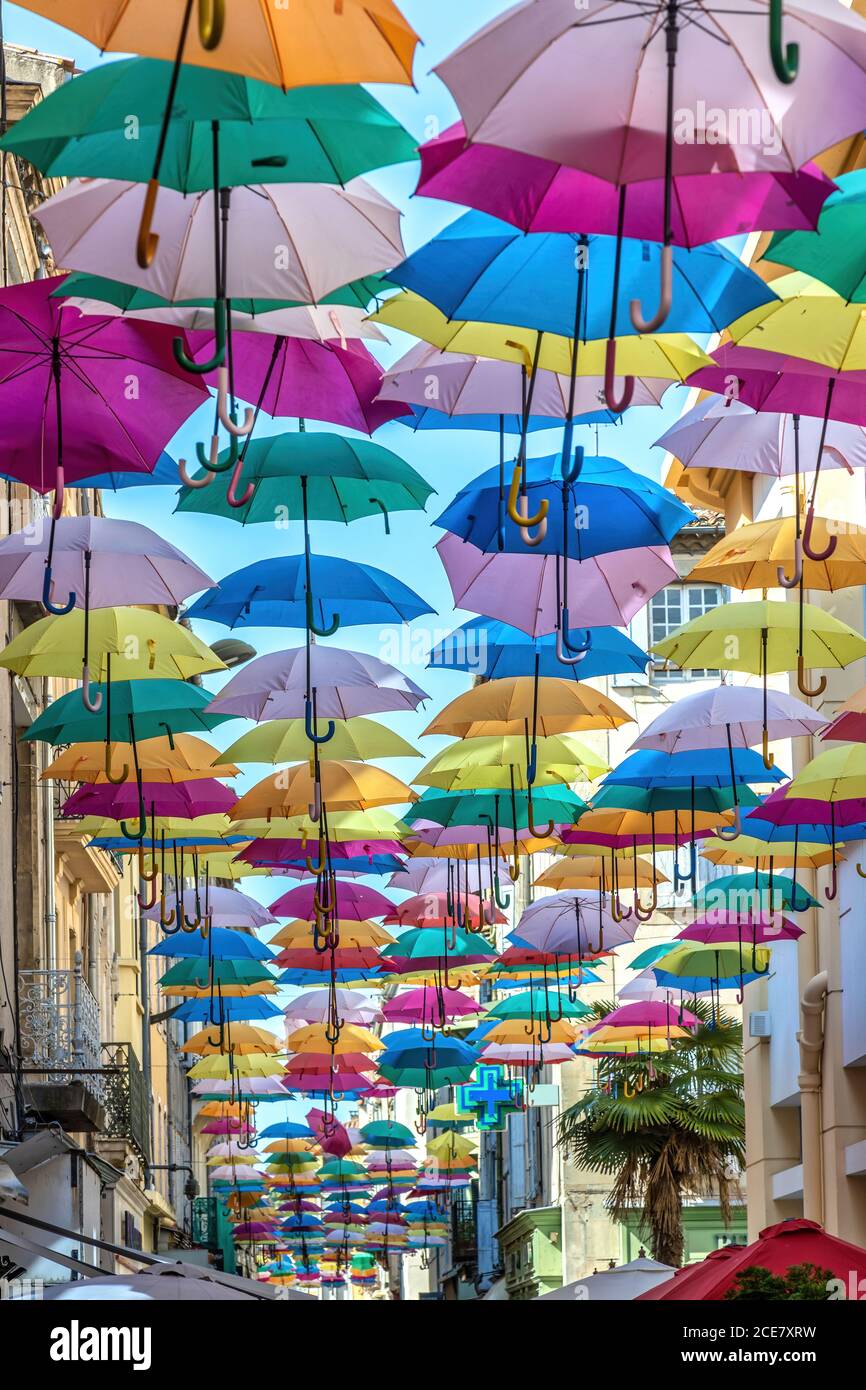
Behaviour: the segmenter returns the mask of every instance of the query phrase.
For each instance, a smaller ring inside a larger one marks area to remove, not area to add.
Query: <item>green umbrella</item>
[[[431,821],[444,827],[498,824],[502,828],[513,829],[515,822],[518,830],[527,828],[533,818],[528,792],[516,792],[513,807],[510,794],[503,791],[485,790],[448,794],[432,788],[423,794],[403,817],[407,826],[419,821]],[[534,788],[532,800],[539,804],[541,817],[557,824],[572,825],[588,807],[578,795],[561,785]]]
[[[485,1021],[489,1019],[542,1019],[546,1017],[558,1018],[581,1018],[591,1015],[593,1010],[579,1000],[571,1001],[568,997],[554,990],[533,989],[510,995],[497,1003],[488,1011]]]
[[[467,957],[475,961],[481,959],[494,959],[496,951],[479,932],[469,932],[457,927],[428,927],[424,928],[411,928],[403,932],[399,939],[383,948],[380,954],[386,958],[396,957],[411,960],[443,959],[454,960]]]
[[[364,1144],[374,1149],[392,1149],[412,1148],[416,1141],[416,1137],[406,1126],[394,1121],[373,1121],[361,1128],[360,1135]]]
[[[247,960],[222,960],[193,957],[179,961],[168,969],[158,982],[161,987],[180,986],[204,987],[210,983],[226,985],[249,985],[267,981],[273,981],[274,977],[270,970],[261,961]]]
[[[649,814],[668,811],[689,811],[693,808],[700,812],[723,812],[731,809],[735,803],[734,793],[730,787],[712,788],[663,787],[647,788],[618,784],[602,788],[592,801],[592,810],[619,809]],[[760,806],[761,798],[745,785],[737,787],[736,802],[742,807]]]
[[[735,913],[743,916],[781,909],[800,911],[823,905],[804,887],[787,876],[758,871],[722,875],[706,884],[692,899],[695,906],[702,910],[717,910]]]
[[[310,749],[305,720],[301,718],[271,720],[258,725],[233,743],[220,757],[230,762],[276,764],[302,761],[309,757]],[[335,721],[335,733],[320,756],[329,759],[368,760],[389,757],[420,757],[415,748],[395,732],[374,720],[357,717],[343,721]]]
[[[866,170],[857,170],[838,179],[838,189],[824,202],[816,231],[783,231],[774,234],[762,258],[808,274],[834,290],[848,302],[865,303],[866,297]]]
[[[234,518],[244,524],[259,522],[274,525],[275,520],[315,519],[347,523],[366,516],[384,514],[387,531],[391,511],[422,510],[434,490],[410,465],[380,444],[330,433],[301,430],[252,441],[244,452],[244,480],[254,488],[246,504],[234,508],[227,497],[227,484],[220,481],[206,489],[183,489],[176,510]]]
[[[84,272],[74,272],[67,275],[51,297],[66,298],[71,296],[102,302],[129,313],[170,308],[215,308],[215,299],[171,301],[153,292],[122,282]],[[373,301],[379,302],[391,290],[397,288],[383,275],[373,274],[351,282],[321,299],[321,306],[354,307],[367,310]],[[233,298],[232,309],[241,314],[253,316],[301,306],[298,301],[265,299]]]
[[[219,129],[219,184],[224,187],[276,182],[344,184],[369,170],[416,159],[416,141],[361,85],[314,86],[283,92],[276,86],[234,73],[184,64],[180,70],[158,174],[161,183],[186,193],[201,191],[214,186],[214,125]],[[97,177],[144,183],[152,179],[174,64],[153,59],[132,58],[96,66],[57,89],[37,105],[4,136],[0,148],[27,160],[48,177]]]
[[[228,716],[207,714],[206,710],[213,697],[210,692],[182,680],[142,680],[112,681],[110,692],[110,730],[107,726],[108,699],[104,701],[99,714],[91,713],[84,705],[81,690],[71,691],[53,702],[23,734],[23,739],[60,745],[105,740],[127,742],[130,738],[130,718],[136,739],[212,730]],[[91,685],[91,694],[104,691],[104,685]]]

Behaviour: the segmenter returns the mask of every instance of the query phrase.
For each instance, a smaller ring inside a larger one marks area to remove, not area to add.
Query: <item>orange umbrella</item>
[[[239,775],[240,770],[234,763],[220,763],[218,750],[204,740],[187,733],[177,733],[171,742],[165,735],[146,739],[136,744],[138,763],[143,783],[180,783],[193,780],[230,778]],[[126,780],[135,781],[133,750],[130,744],[122,743],[87,742],[74,744],[55,757],[42,775],[42,779],[94,783],[108,782],[107,768],[117,775],[125,763],[130,770]]]
[[[319,795],[330,810],[357,810],[410,802],[418,799],[406,784],[377,766],[361,762],[330,760],[320,763],[317,776],[305,762],[267,776],[237,801],[231,813],[232,820],[238,821],[283,819],[306,814],[311,804],[318,804]]]

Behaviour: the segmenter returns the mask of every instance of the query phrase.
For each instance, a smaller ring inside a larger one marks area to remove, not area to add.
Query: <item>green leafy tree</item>
[[[594,1087],[560,1116],[557,1142],[580,1167],[615,1177],[608,1205],[614,1220],[627,1221],[638,1215],[640,1229],[655,1259],[676,1266],[682,1264],[684,1244],[681,1207],[687,1197],[717,1197],[725,1225],[730,1221],[732,1199],[739,1194],[735,1173],[743,1166],[745,1151],[741,1024],[727,1015],[712,1016],[706,1002],[698,1000],[688,1006],[701,1020],[700,1026],[686,1038],[672,1040],[669,1049],[661,1053],[624,1055],[600,1060]],[[600,1020],[615,1006],[609,1002],[595,1006]]]
[[[739,1272],[735,1283],[725,1294],[726,1301],[827,1301],[830,1297],[830,1285],[834,1278],[832,1271],[819,1268],[809,1262],[790,1267],[784,1275],[774,1274],[762,1266],[750,1266]]]

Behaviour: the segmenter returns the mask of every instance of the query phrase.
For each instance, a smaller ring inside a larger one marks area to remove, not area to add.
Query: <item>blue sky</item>
[[[467,615],[454,612],[449,586],[433,546],[441,534],[430,522],[468,480],[497,461],[498,443],[495,435],[462,431],[412,433],[392,423],[377,433],[376,439],[402,456],[431,481],[439,494],[428,503],[427,514],[403,513],[393,516],[391,537],[385,538],[381,520],[365,519],[348,528],[328,523],[313,523],[313,549],[371,563],[400,576],[436,610],[436,618],[419,620],[405,639],[401,664],[432,697],[426,712],[384,717],[412,741],[427,724],[431,713],[466,688],[469,679],[462,674],[426,670],[423,654],[434,639],[463,621]],[[263,525],[244,528],[234,522],[194,515],[175,516],[172,492],[166,488],[137,488],[104,496],[108,513],[146,523],[178,546],[215,579],[256,560],[301,550],[301,524],[285,529]],[[405,0],[402,7],[424,40],[416,58],[417,91],[398,87],[376,88],[376,94],[420,142],[458,118],[450,93],[430,71],[449,51],[508,5],[498,0]],[[684,392],[673,390],[664,408],[632,410],[620,426],[603,426],[598,432],[598,452],[618,457],[636,469],[658,477],[662,454],[650,445],[680,413]],[[372,175],[372,181],[404,211],[404,243],[413,251],[461,211],[449,204],[412,196],[419,168],[415,162]],[[97,50],[76,35],[15,6],[5,6],[7,40],[74,59],[83,69],[103,60]],[[212,417],[208,408],[193,417],[168,448],[173,455],[191,456],[196,440],[209,436]],[[261,652],[297,645],[301,635],[294,631],[253,629],[242,634]],[[338,634],[333,643],[381,654],[382,636],[378,628],[351,628]],[[392,345],[374,345],[382,362],[391,363],[406,350],[412,340],[391,331]],[[557,451],[559,431],[544,431],[531,436],[530,451],[542,455]],[[242,726],[234,720],[214,734],[222,747],[239,734]],[[203,623],[198,630],[207,641],[228,635],[225,628]],[[594,430],[583,432],[587,452],[596,452]],[[388,764],[407,779],[417,765]],[[429,757],[443,741],[425,740],[422,748]],[[265,771],[255,768],[239,785],[248,785]],[[265,429],[296,428],[297,422],[277,422]]]

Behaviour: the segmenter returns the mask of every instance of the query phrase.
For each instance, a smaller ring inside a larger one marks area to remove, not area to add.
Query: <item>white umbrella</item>
[[[600,1271],[541,1296],[539,1300],[572,1301],[629,1301],[670,1278],[676,1271],[673,1267],[645,1257],[640,1257],[626,1264]]]
[[[339,341],[344,346],[348,340],[366,339],[387,342],[386,335],[366,316],[366,311],[357,306],[332,306],[300,305],[251,315],[232,310],[233,331],[252,332],[319,342]],[[70,296],[63,300],[63,307],[72,306],[85,316],[131,318],[167,324],[190,331],[214,332],[216,315],[213,307],[172,305],[157,308],[123,309],[110,303],[85,297]]]
[[[722,457],[726,469],[779,477],[793,476],[796,471],[794,416],[755,411],[741,402],[712,396],[694,406],[656,441],[656,446],[667,450],[687,468],[715,468]],[[827,422],[822,467],[866,468],[866,428],[832,420]],[[816,458],[824,423],[819,417],[803,416],[799,421],[799,439],[800,457]]]
[[[224,1281],[217,1272],[179,1262],[175,1264],[154,1266],[140,1274],[97,1277],[46,1286],[43,1295],[46,1301],[252,1301],[267,1299],[274,1295],[265,1292],[253,1281],[233,1278]],[[291,1290],[284,1290],[289,1298],[307,1298],[307,1296]]]

